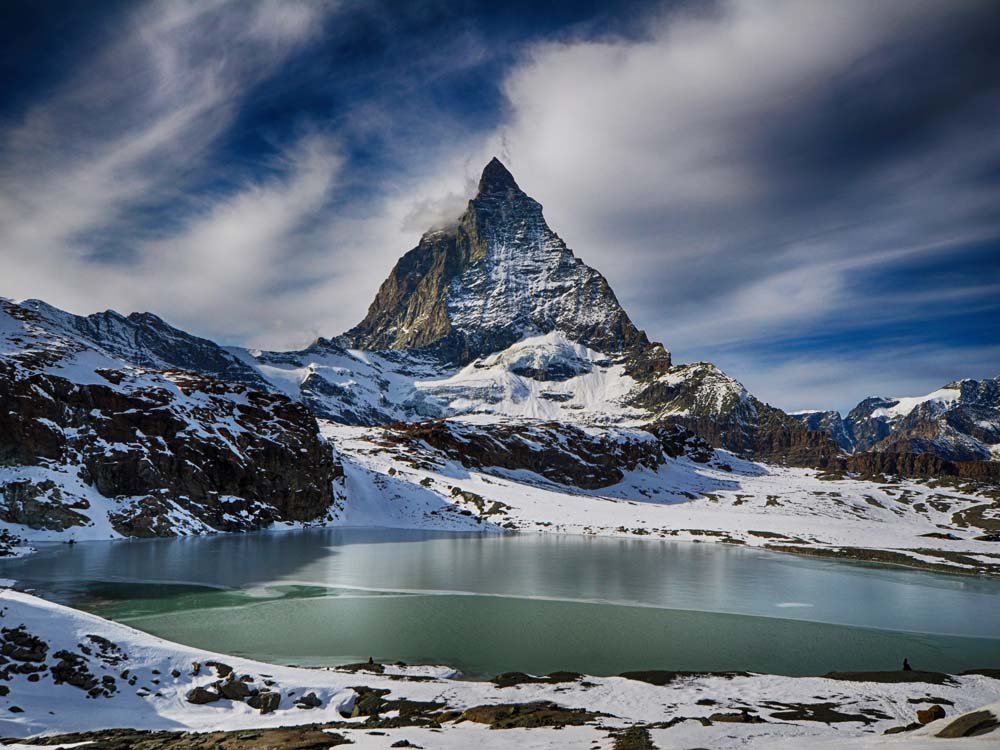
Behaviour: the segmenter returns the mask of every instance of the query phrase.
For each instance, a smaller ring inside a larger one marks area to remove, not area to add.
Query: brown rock
[[[220,700],[221,694],[204,687],[199,686],[189,690],[186,694],[185,699],[190,703],[197,705],[211,703]]]
[[[265,690],[247,699],[247,704],[253,708],[258,709],[261,714],[267,714],[272,712],[280,706],[280,694],[277,692]]]
[[[248,684],[240,680],[236,680],[231,678],[218,684],[218,689],[222,696],[231,700],[243,700],[251,696],[252,691]]]
[[[984,735],[1000,728],[1000,721],[991,711],[981,710],[957,717],[936,734],[935,737],[954,739],[965,737]]]
[[[935,704],[925,709],[917,711],[917,719],[920,724],[925,725],[937,720],[944,718],[946,714],[944,709],[940,704]]]

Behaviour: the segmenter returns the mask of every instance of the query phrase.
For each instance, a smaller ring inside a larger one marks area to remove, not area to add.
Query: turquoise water
[[[374,529],[314,529],[276,533],[59,545],[22,560],[0,562],[0,574],[51,598],[83,607],[159,636],[200,647],[283,663],[334,664],[368,658],[450,664],[475,675],[514,670],[545,673],[559,668],[606,675],[630,669],[744,669],[791,674],[820,674],[831,670],[896,668],[905,656],[916,666],[947,671],[1000,665],[1000,581],[800,558],[723,545],[545,535],[480,536]]]

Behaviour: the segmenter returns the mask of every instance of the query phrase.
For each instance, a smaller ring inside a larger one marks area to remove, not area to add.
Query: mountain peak
[[[383,283],[364,320],[346,334],[357,348],[374,350],[397,349],[423,350],[459,366],[503,350],[522,339],[558,331],[572,341],[604,354],[651,352],[653,348],[643,332],[637,329],[619,303],[604,276],[577,258],[545,221],[541,205],[520,189],[510,172],[496,157],[483,170],[478,192],[456,224],[424,234],[418,246],[403,256]],[[669,365],[669,354],[657,345],[654,358],[659,366]]]
[[[483,170],[479,184],[478,193],[481,196],[489,193],[515,191],[521,192],[511,172],[507,168],[497,157],[493,157]]]

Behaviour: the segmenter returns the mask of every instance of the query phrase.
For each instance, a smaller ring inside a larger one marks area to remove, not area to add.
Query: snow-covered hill
[[[277,521],[302,522],[326,518],[335,499],[333,486],[341,470],[310,414],[299,404],[271,391],[249,368],[211,343],[175,332],[153,318],[123,318],[112,313],[80,319],[36,302],[24,306],[0,299],[0,530],[35,539],[165,535],[259,528]],[[172,360],[199,367],[218,376],[174,368]],[[177,348],[164,347],[165,335]],[[147,324],[159,330],[146,336]]]
[[[743,673],[703,674],[644,672],[606,678],[564,673],[539,678],[513,673],[489,682],[464,680],[447,667],[412,667],[376,664],[327,669],[288,668],[190,648],[21,593],[0,589],[0,639],[5,657],[0,674],[0,703],[4,736],[57,735],[45,741],[88,747],[130,747],[130,738],[162,748],[255,747],[328,747],[349,742],[355,747],[512,748],[617,747],[624,731],[662,747],[763,748],[952,748],[993,746],[997,734],[996,717],[1000,712],[1000,680],[983,674],[879,673],[797,678]],[[937,703],[933,721],[921,727],[917,712]],[[969,739],[941,741],[973,730],[981,733]],[[143,734],[112,729],[141,726]],[[18,750],[37,745],[7,744],[3,746]],[[904,729],[900,734],[883,735],[886,729]],[[231,734],[184,734],[224,731]]]

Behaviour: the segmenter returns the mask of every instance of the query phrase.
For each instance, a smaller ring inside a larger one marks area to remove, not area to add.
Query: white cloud
[[[203,222],[181,228],[172,248],[177,251],[177,268],[186,267],[191,276],[183,280],[168,262],[150,260],[149,252],[164,258],[171,243],[150,243],[122,222],[129,209],[146,204],[186,207],[195,199],[186,194],[186,177],[210,155],[210,147],[234,120],[241,98],[314,34],[331,5],[319,2],[176,2],[156,2],[137,8],[124,19],[116,40],[84,64],[58,91],[26,112],[20,121],[0,131],[0,245],[6,270],[0,294],[15,297],[37,296],[74,311],[89,312],[99,307],[148,308],[153,300],[166,303],[158,312],[173,318],[189,307],[179,305],[178,286],[196,287],[207,276],[181,257],[191,249],[189,232],[198,232],[207,240],[233,240],[222,227],[243,209],[243,226],[249,226],[250,212],[271,230],[291,214],[307,212],[311,204],[291,206],[289,199],[314,197],[303,181],[311,169],[300,162],[319,158],[298,155],[286,169],[295,173],[279,188],[245,184],[246,195],[225,195],[219,206],[210,206],[202,213],[220,220],[214,231]],[[204,246],[198,252],[210,263],[217,250]],[[113,251],[115,263],[102,263],[104,251]],[[105,248],[105,236],[126,247]]]

